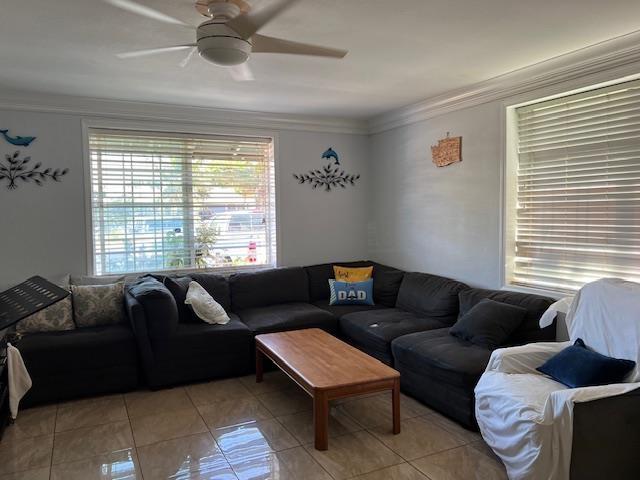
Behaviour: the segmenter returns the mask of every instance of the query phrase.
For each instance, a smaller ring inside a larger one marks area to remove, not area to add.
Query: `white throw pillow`
[[[210,324],[226,324],[231,320],[222,306],[197,282],[190,281],[186,297],[185,304],[190,305],[197,317]]]

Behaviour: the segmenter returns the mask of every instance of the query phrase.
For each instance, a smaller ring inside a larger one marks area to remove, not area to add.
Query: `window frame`
[[[517,108],[590,91],[640,79],[640,73],[628,74],[612,71],[605,71],[586,77],[567,81],[542,89],[527,92],[501,102],[500,107],[501,156],[500,169],[500,204],[499,235],[500,241],[498,259],[499,260],[500,289],[542,295],[557,299],[574,294],[565,290],[546,289],[539,287],[531,287],[510,283],[509,278],[513,264],[515,237],[515,223],[516,201],[514,193],[518,191],[515,179],[518,162]]]
[[[279,182],[280,174],[279,149],[279,135],[277,131],[267,129],[223,126],[215,124],[210,125],[193,123],[184,123],[95,118],[82,118],[81,122],[82,138],[84,194],[86,266],[85,273],[92,276],[135,275],[142,273],[175,274],[196,272],[203,273],[222,273],[263,270],[280,265],[281,253],[280,209]],[[166,269],[158,271],[130,272],[116,274],[108,273],[97,273],[95,267],[95,256],[94,252],[91,164],[89,135],[91,129],[107,129],[165,133],[191,134],[196,135],[210,135],[271,138],[272,146],[274,179],[275,243],[275,265],[257,266],[252,265],[228,267]]]

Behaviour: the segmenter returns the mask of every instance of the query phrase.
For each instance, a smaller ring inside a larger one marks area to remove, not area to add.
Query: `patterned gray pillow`
[[[16,331],[22,334],[42,332],[73,330],[75,326],[73,319],[73,312],[71,294],[62,300],[53,304],[46,308],[27,317],[16,324]]]
[[[98,276],[76,275],[69,275],[69,285],[85,286],[102,285],[114,284],[125,281],[125,276],[110,275],[106,276]]]
[[[124,321],[124,308],[123,304],[124,292],[124,282],[105,285],[90,285],[84,286],[72,285],[71,288],[73,299],[74,320],[77,327],[91,327],[100,325],[115,324],[120,323]]]

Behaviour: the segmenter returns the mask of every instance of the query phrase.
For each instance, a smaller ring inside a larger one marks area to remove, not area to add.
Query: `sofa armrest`
[[[124,298],[125,307],[127,314],[136,342],[141,361],[146,370],[152,365],[154,360],[153,355],[153,351],[149,340],[144,309],[142,305],[130,292],[126,292]]]
[[[136,333],[142,335],[146,333],[151,349],[155,351],[167,343],[176,331],[178,324],[178,311],[174,297],[162,283],[151,277],[145,277],[128,287],[127,296],[135,300],[142,308],[143,315],[140,315],[140,311],[132,301],[131,305],[133,310],[132,320],[136,325],[132,325]]]
[[[621,395],[575,404],[573,417],[573,438],[570,473],[570,479],[590,479],[613,478],[622,480],[638,478],[640,467],[640,457],[637,453],[640,448],[640,388]]]
[[[495,371],[505,373],[520,374],[527,373],[540,374],[536,369],[547,360],[560,351],[570,345],[570,342],[540,342],[520,346],[498,349],[493,352],[489,360],[486,371]]]

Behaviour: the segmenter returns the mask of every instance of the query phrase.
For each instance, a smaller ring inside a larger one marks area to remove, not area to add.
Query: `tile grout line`
[[[127,420],[130,428],[134,446],[133,451],[138,464],[138,467],[140,472],[141,480],[144,480],[144,475],[136,442],[131,421],[129,410],[127,403],[125,394],[122,394],[122,400],[124,404],[125,410],[127,416]],[[135,462],[134,464],[134,472],[135,470]]]
[[[218,449],[235,477],[239,480],[239,478],[233,466],[226,455],[223,450],[218,443],[209,426],[202,415],[199,409],[195,404],[188,390],[185,387],[185,391],[188,397],[206,428],[208,434],[211,438],[215,445]],[[248,394],[251,394],[250,390]]]
[[[53,472],[53,457],[55,449],[56,430],[58,418],[59,405],[60,404],[56,403],[55,408],[55,413],[53,425],[53,435],[51,449],[51,456],[49,466],[49,480],[53,479],[52,478]]]

